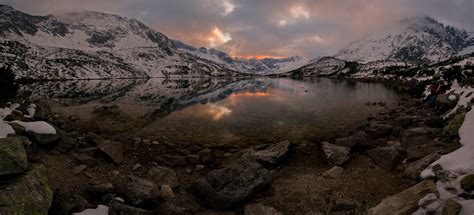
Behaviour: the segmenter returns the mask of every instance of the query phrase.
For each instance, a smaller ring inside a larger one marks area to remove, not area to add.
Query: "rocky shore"
[[[467,110],[461,108],[454,114],[445,118],[415,99],[404,99],[398,104],[368,118],[366,122],[348,135],[303,145],[287,141],[271,144],[242,148],[226,145],[216,146],[178,145],[165,139],[156,140],[124,135],[111,136],[77,131],[73,126],[74,119],[65,119],[52,112],[46,104],[38,104],[31,117],[25,116],[31,106],[29,101],[4,105],[12,112],[5,115],[2,121],[13,129],[14,133],[0,139],[0,214],[68,214],[72,213],[87,214],[298,214],[384,214],[409,214],[431,204],[428,194],[438,195],[434,179],[422,179],[419,174],[441,156],[460,148],[458,132]],[[21,122],[46,122],[54,128],[55,133],[37,132]],[[443,214],[455,214],[462,207],[454,200],[449,198],[444,205]],[[454,108],[456,102],[445,100],[442,107]],[[372,102],[365,105],[386,106],[381,102]],[[472,187],[472,180],[466,180],[463,186]],[[305,177],[292,177],[303,172]],[[298,211],[294,210],[296,204],[300,204]],[[305,171],[316,166],[315,171]]]

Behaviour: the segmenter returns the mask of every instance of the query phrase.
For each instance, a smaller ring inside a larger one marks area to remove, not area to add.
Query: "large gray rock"
[[[350,159],[350,148],[342,146],[338,146],[327,142],[322,142],[322,148],[324,156],[328,163],[328,164],[332,166],[337,165],[341,165]]]
[[[249,154],[244,154],[244,155],[223,166],[222,168],[211,171],[205,176],[198,179],[189,187],[189,191],[204,202],[203,203],[212,208],[221,209],[227,208],[235,204],[246,200],[262,188],[270,184],[273,178],[273,171],[266,169]]]
[[[46,169],[43,165],[37,164],[29,166],[30,167],[23,176],[13,179],[10,181],[3,181],[0,187],[0,214],[48,214],[48,211],[52,203],[53,197],[53,193],[48,185],[48,181]]]
[[[265,148],[251,153],[255,160],[256,160],[264,165],[275,165],[278,163],[288,154],[290,145],[289,141],[284,141],[279,143],[271,145]]]
[[[368,151],[368,155],[374,160],[376,164],[385,169],[390,170],[394,169],[399,163],[402,159],[402,156],[396,146],[388,146],[386,147],[381,147],[373,149]]]
[[[160,195],[159,188],[152,182],[146,179],[130,175],[124,183],[120,185],[117,185],[117,189],[120,194],[129,202],[135,205],[153,205],[157,203]]]
[[[362,131],[357,131],[357,132],[348,137],[335,139],[335,143],[334,144],[339,146],[343,146],[351,148],[356,147],[354,146],[365,147],[370,146],[368,139],[368,135],[366,132]]]
[[[2,176],[21,173],[27,169],[28,163],[27,156],[21,139],[16,137],[11,137],[7,138],[0,138],[0,176]]]
[[[407,165],[405,169],[404,175],[410,178],[415,179],[419,179],[419,177],[422,171],[427,168],[430,164],[439,159],[440,159],[441,155],[437,153],[435,153],[426,156],[418,160]]]
[[[41,145],[49,145],[57,142],[61,139],[64,134],[65,133],[61,130],[55,127],[56,133],[57,134],[40,134],[30,131],[26,131],[26,136],[28,136],[32,142],[37,143]]]
[[[261,203],[255,203],[253,204],[248,204],[244,206],[244,215],[282,215],[282,213],[277,211],[275,208],[268,206],[266,206]]]
[[[433,181],[427,180],[419,183],[399,193],[382,200],[382,202],[376,206],[368,210],[368,215],[393,214],[402,214],[406,215],[411,214],[417,210],[419,201],[421,199],[430,193],[438,194],[437,188]]]
[[[147,178],[154,183],[155,183],[156,186],[160,187],[163,185],[168,185],[172,188],[177,188],[180,184],[178,180],[177,176],[174,170],[172,169],[160,166],[159,166],[151,168],[148,172],[147,177]]]
[[[415,145],[419,145],[427,143],[431,141],[430,134],[431,136],[432,131],[433,130],[427,127],[418,127],[416,128],[408,129],[403,132],[402,135],[401,140],[401,144],[405,147],[407,147]]]
[[[386,136],[390,135],[391,131],[393,130],[393,126],[391,125],[374,122],[372,122],[365,130],[365,132],[373,138],[385,137]]]

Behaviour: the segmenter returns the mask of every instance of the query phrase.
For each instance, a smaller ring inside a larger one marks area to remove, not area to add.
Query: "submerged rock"
[[[21,173],[27,169],[28,163],[27,156],[21,139],[16,137],[11,137],[7,138],[0,138],[0,176],[2,176]]]
[[[421,199],[430,193],[438,194],[437,188],[433,181],[427,180],[419,183],[399,193],[384,199],[381,203],[374,207],[369,209],[368,214],[371,215],[387,214],[388,211],[391,214],[411,214],[417,210],[419,201]]]
[[[223,167],[210,172],[205,176],[198,179],[189,187],[190,192],[203,201],[208,206],[212,208],[221,209],[227,208],[235,204],[246,200],[265,186],[271,184],[273,177],[273,172],[265,168],[250,155],[246,154],[234,160]]]
[[[341,165],[350,159],[350,148],[342,146],[338,146],[327,142],[322,142],[322,149],[325,157],[329,165],[333,166],[336,165]]]
[[[373,149],[368,151],[368,155],[374,160],[376,164],[385,169],[390,170],[394,169],[399,163],[401,161],[402,157],[402,156],[396,146],[388,146],[386,147],[381,147]]]
[[[2,186],[0,186],[0,214],[48,214],[48,211],[52,203],[53,197],[53,193],[48,184],[46,169],[43,165],[36,164],[30,166],[30,167],[23,176],[14,179],[10,181],[2,182]]]

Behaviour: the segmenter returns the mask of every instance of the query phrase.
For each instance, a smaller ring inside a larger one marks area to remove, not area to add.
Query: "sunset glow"
[[[247,56],[232,56],[233,58],[242,59],[254,59],[259,60],[267,58],[280,59],[284,58],[286,57],[280,56],[264,55],[258,55],[252,56],[254,55],[249,55]]]
[[[221,45],[226,43],[232,39],[231,35],[229,33],[225,33],[220,30],[216,25],[211,32],[207,39],[209,43],[210,46],[213,47]]]

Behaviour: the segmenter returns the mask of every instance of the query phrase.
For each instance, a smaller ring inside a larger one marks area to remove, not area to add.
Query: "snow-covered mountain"
[[[106,13],[86,11],[43,16],[34,16],[18,11],[8,5],[0,5],[0,64],[11,64],[18,78],[37,79],[86,79],[109,78],[165,77],[237,76],[271,72],[288,71],[296,67],[297,62],[301,63],[301,58],[275,59],[267,59],[259,61],[241,61],[232,59],[225,53],[212,49],[207,50],[194,48],[183,43],[178,43],[163,34],[152,29],[137,20]]]
[[[296,69],[306,64],[308,62],[300,56],[296,56],[284,58],[280,58],[276,59],[275,58],[253,59],[245,59],[233,58],[226,53],[212,48],[210,49],[204,48],[206,47],[197,48],[187,45],[180,41],[173,41],[176,48],[184,52],[186,52],[195,56],[215,62],[231,70],[257,74],[263,75],[266,74],[277,74],[282,73]]]
[[[418,63],[442,61],[454,56],[467,47],[474,45],[474,40],[471,35],[465,31],[450,26],[446,26],[429,17],[413,17],[394,23],[383,28],[383,30],[371,33],[364,38],[352,43],[347,47],[338,52],[334,57],[348,61],[355,61],[361,63],[366,63],[376,61],[393,61]]]

